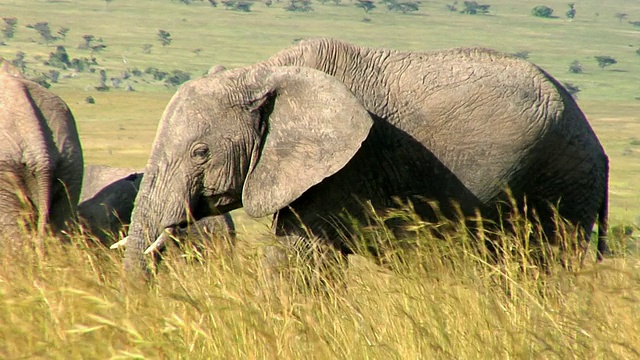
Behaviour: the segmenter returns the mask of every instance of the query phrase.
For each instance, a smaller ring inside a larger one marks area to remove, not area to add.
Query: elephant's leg
[[[29,230],[34,229],[37,222],[35,208],[29,199],[19,187],[13,186],[7,186],[0,190],[0,236],[2,240],[11,243],[13,247],[18,248],[23,244],[23,240],[28,236]],[[6,185],[3,181],[1,185]]]
[[[77,214],[76,212],[82,185],[83,164],[81,156],[75,161],[71,161],[74,159],[65,159],[57,164],[55,171],[55,175],[51,180],[51,204],[49,217],[52,228],[54,232],[58,232],[62,230],[69,230],[77,221]]]
[[[295,235],[278,236],[275,244],[268,245],[264,249],[264,256],[262,262],[266,280],[271,285],[278,287],[283,282],[294,286],[294,288],[324,291],[342,283],[347,265],[347,254],[331,245],[322,239]]]
[[[71,203],[69,196],[69,190],[67,186],[59,180],[54,180],[52,185],[50,213],[49,217],[52,229],[55,233],[68,228],[67,227],[68,223],[73,220],[73,216],[75,211],[75,205]]]
[[[284,280],[288,283],[305,289],[325,290],[342,281],[346,269],[348,252],[346,248],[339,246],[343,242],[331,240],[338,239],[337,235],[326,230],[329,225],[312,214],[306,216],[300,213],[295,214],[289,209],[283,209],[274,216],[273,227],[276,237],[274,243],[266,247],[264,251],[263,266],[268,281],[276,284]]]
[[[547,267],[553,263],[560,263],[564,268],[569,269],[580,267],[588,250],[589,238],[589,234],[591,230],[591,226],[584,226],[585,216],[579,211],[564,208],[565,201],[561,202],[559,207],[548,202],[541,202],[534,204],[536,220],[534,222],[534,227],[541,229],[533,236],[536,241],[534,250],[536,259],[541,266]],[[589,225],[593,223],[586,220]]]

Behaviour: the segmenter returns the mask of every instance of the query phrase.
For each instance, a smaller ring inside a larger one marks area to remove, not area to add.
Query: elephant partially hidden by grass
[[[78,206],[78,214],[84,230],[90,233],[105,245],[111,244],[118,235],[130,222],[131,214],[139,187],[143,177],[143,173],[132,169],[95,165],[86,165],[80,202]],[[224,238],[231,243],[235,242],[235,226],[230,214],[219,216],[211,216],[200,219],[188,228],[181,228],[177,235],[181,237],[194,236],[207,238],[216,237]]]
[[[273,230],[282,243],[307,253],[317,240],[346,255],[354,251],[350,241],[354,220],[367,224],[368,218],[365,202],[379,213],[410,201],[422,219],[436,220],[433,201],[445,217],[475,217],[478,210],[490,225],[508,217],[514,209],[539,220],[543,238],[555,243],[559,231],[554,208],[573,225],[580,238],[587,240],[598,218],[598,257],[606,250],[608,159],[592,128],[572,97],[553,77],[529,62],[504,54],[479,48],[421,52],[406,52],[360,47],[330,39],[317,39],[299,43],[254,66],[219,72],[186,83],[175,94],[163,114],[137,198],[126,243],[125,267],[134,273],[146,268],[143,252],[150,243],[160,244],[192,215],[197,218],[242,207],[254,218],[274,214]],[[514,198],[517,209],[510,207],[509,194]]]
[[[43,87],[22,77],[18,70],[0,57],[0,236],[12,240],[20,239],[24,230],[35,230],[40,240],[51,229],[54,233],[66,229],[69,223],[74,221],[76,208],[80,194],[83,174],[83,156],[74,118],[70,110],[63,100]]]

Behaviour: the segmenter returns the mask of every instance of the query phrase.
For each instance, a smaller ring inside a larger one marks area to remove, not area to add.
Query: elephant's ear
[[[367,136],[373,124],[373,120],[362,104],[341,81],[315,69],[294,67],[278,67],[267,70],[266,81],[268,94],[258,109],[267,125],[259,158],[254,164],[245,181],[242,198],[245,211],[254,218],[269,215],[286,206],[299,197],[310,188],[343,168],[356,153]]]

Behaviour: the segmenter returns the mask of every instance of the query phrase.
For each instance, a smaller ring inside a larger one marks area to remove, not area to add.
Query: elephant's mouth
[[[236,209],[242,207],[242,203],[239,197],[229,192],[207,196],[203,196],[195,202],[195,206],[191,213],[195,221],[208,216],[214,216],[224,214]]]
[[[192,223],[205,217],[222,215],[243,206],[241,200],[234,200],[228,201],[232,198],[226,194],[221,194],[214,196],[201,198],[196,201],[196,205],[187,218],[174,224],[166,225],[154,242],[145,250],[145,255],[161,249],[174,237],[180,232],[185,230]]]

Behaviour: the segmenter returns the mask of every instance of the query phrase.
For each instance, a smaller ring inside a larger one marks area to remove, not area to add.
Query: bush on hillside
[[[532,15],[536,17],[547,18],[551,18],[554,10],[551,8],[545,5],[541,5],[534,7],[531,12]]]
[[[479,4],[475,1],[464,1],[463,6],[464,4],[464,9],[460,11],[460,13],[473,15],[480,14],[487,14],[489,11],[490,5],[487,5]]]
[[[582,65],[581,64],[578,60],[574,60],[570,65],[569,70],[569,72],[576,74],[583,73],[584,70]]]
[[[33,29],[37,31],[44,41],[46,44],[53,42],[58,39],[56,37],[52,35],[48,22],[37,22],[39,23],[26,25],[27,28]]]
[[[17,51],[14,59],[11,61],[14,66],[18,68],[24,73],[24,72],[26,68],[25,58],[26,54],[22,51]]]
[[[594,57],[598,63],[598,66],[602,69],[603,69],[609,66],[617,63],[617,60],[609,56],[594,56]]]
[[[160,70],[154,67],[149,67],[143,72],[145,73],[153,76],[154,80],[161,81],[165,79],[168,75],[168,73]]]
[[[169,86],[177,86],[191,79],[191,75],[188,73],[178,69],[178,70],[171,71],[173,72],[165,79],[165,84]]]
[[[311,1],[309,0],[290,0],[290,4],[284,8],[286,10],[284,11],[299,12],[309,12],[314,10],[312,6],[311,5]]]
[[[14,37],[16,27],[18,22],[17,18],[13,17],[4,17],[2,18],[5,24],[3,29],[2,30],[3,35],[5,39],[10,39]]]
[[[49,59],[44,62],[45,65],[62,69],[66,69],[71,67],[71,62],[68,54],[64,46],[57,46],[56,51],[49,54]]]

